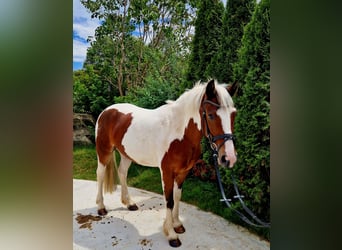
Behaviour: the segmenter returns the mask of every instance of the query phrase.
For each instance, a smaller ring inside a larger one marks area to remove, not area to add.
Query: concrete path
[[[112,195],[105,194],[104,201],[108,211],[107,215],[103,217],[97,216],[97,210],[95,201],[97,188],[96,182],[92,181],[78,180],[73,180],[73,249],[77,250],[90,249],[112,249],[135,250],[153,250],[176,249],[170,247],[162,230],[163,221],[165,217],[165,209],[163,196],[150,192],[133,188],[129,188],[132,199],[138,204],[139,211],[128,211],[121,203],[121,189],[120,185]],[[211,213],[201,211],[194,206],[181,202],[180,207],[180,217],[187,232],[179,235],[182,245],[178,250],[203,250],[254,249],[252,250],[265,249],[270,249],[270,243],[265,241],[260,240],[258,236],[251,234],[247,230]]]

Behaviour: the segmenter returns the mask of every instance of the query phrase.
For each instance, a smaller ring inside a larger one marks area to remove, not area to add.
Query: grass
[[[160,194],[164,194],[162,189],[160,172],[158,168],[154,168],[141,166],[138,165],[133,163],[130,168],[129,168],[127,181],[129,186],[132,186],[138,188],[143,189]]]
[[[202,181],[197,178],[192,177],[188,177],[183,184],[182,201],[194,205],[203,210],[211,212],[220,216],[234,223],[242,225],[251,231],[268,240],[270,239],[270,229],[256,229],[248,226],[244,223],[223,204],[220,202],[221,196],[216,183]],[[129,186],[135,187],[160,194],[163,194],[161,180],[160,172],[158,168],[144,167],[133,163],[129,169],[127,181]],[[77,179],[96,180],[96,176],[97,160],[95,148],[94,146],[75,146],[73,154],[74,155],[73,166],[73,178]],[[119,157],[116,158],[119,162]]]
[[[92,180],[96,180],[96,176],[97,160],[96,151],[94,147],[95,146],[75,146],[73,152],[73,178],[78,179]]]

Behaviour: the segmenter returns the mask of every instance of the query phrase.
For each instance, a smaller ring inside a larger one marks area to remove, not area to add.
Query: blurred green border
[[[1,193],[2,198],[1,215],[2,248],[7,249],[21,248],[32,249],[72,249],[72,40],[72,4],[71,0],[51,1],[13,0],[2,3],[0,19],[0,107],[1,121],[0,125]],[[282,1],[272,0],[271,5],[271,219],[271,249],[336,249],[340,244],[339,240],[341,197],[340,179],[342,175],[340,159],[341,112],[340,108],[341,78],[341,22],[340,7],[336,1]],[[12,235],[21,235],[20,240],[14,241]]]

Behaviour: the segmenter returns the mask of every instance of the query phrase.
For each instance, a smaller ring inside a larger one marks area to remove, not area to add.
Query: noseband
[[[230,133],[218,135],[215,136],[211,133],[206,116],[206,112],[203,106],[207,103],[219,108],[221,107],[220,105],[216,103],[209,100],[204,100],[202,104],[203,110],[204,110],[202,115],[206,125],[206,129],[207,135],[206,135],[209,141],[211,149],[215,152],[218,153],[219,149],[223,146],[225,142],[231,140],[234,142],[235,138],[233,134]],[[223,142],[218,146],[215,142],[221,139],[223,139]]]

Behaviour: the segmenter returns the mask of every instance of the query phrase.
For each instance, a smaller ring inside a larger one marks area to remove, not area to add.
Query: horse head
[[[214,80],[210,80],[206,85],[205,92],[202,99],[200,111],[202,122],[202,130],[204,134],[208,139],[212,148],[218,156],[218,164],[228,166],[232,168],[237,159],[236,152],[234,145],[234,138],[233,134],[234,126],[234,120],[236,112],[231,96],[236,89],[236,83],[225,87],[216,83]]]

